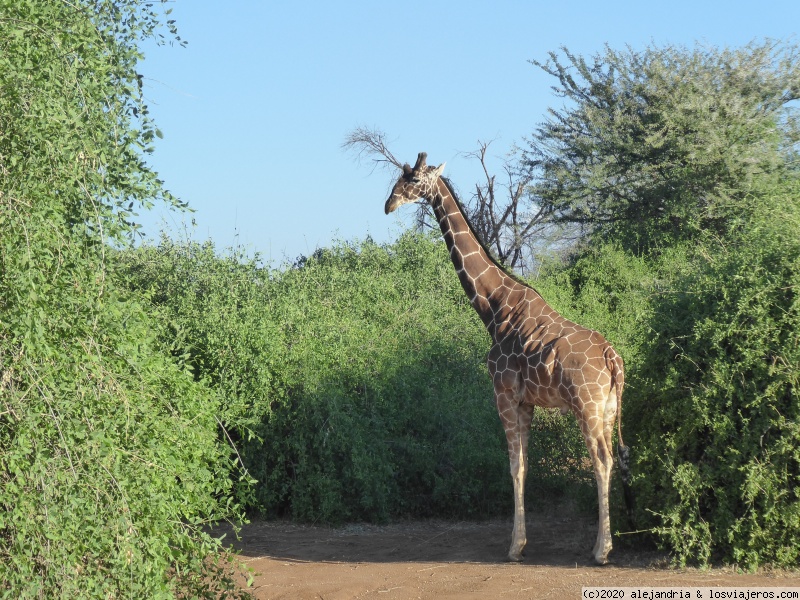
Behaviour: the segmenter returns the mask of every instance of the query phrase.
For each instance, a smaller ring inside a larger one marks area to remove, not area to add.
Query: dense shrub
[[[507,501],[496,490],[507,488],[507,469],[483,363],[487,336],[468,305],[441,245],[426,238],[406,236],[389,249],[366,242],[357,247],[345,244],[317,253],[297,268],[287,270],[276,283],[273,315],[284,325],[287,345],[286,370],[292,387],[264,431],[265,466],[272,465],[272,475],[285,483],[266,487],[268,505],[304,519],[385,519],[395,514],[482,515],[497,510],[497,503]],[[289,481],[292,489],[281,493]]]
[[[220,419],[230,435],[247,438],[269,408],[269,404],[281,390],[279,362],[284,347],[282,331],[269,312],[271,274],[268,269],[261,269],[256,258],[248,257],[241,251],[218,257],[211,242],[181,244],[163,235],[158,245],[145,244],[133,251],[120,252],[116,258],[125,271],[128,285],[144,293],[158,318],[165,326],[163,340],[172,356],[194,374],[195,379],[205,381],[216,394],[220,407]]]
[[[147,303],[118,285],[110,247],[124,247],[134,231],[131,208],[159,201],[178,206],[142,159],[157,131],[148,118],[137,80],[138,42],[156,32],[158,21],[152,5],[129,0],[27,2],[0,0],[0,598],[109,597],[158,598],[214,592],[231,582],[215,581],[219,544],[203,531],[205,523],[237,514],[230,498],[232,464],[229,446],[218,443],[215,397],[162,351],[160,325],[149,318]]]
[[[590,246],[567,263],[544,269],[537,286],[563,314],[603,332],[623,354],[626,362],[626,386],[623,401],[623,431],[627,445],[632,446],[637,528],[671,551],[677,564],[723,561],[753,568],[765,564],[789,566],[798,564],[800,541],[800,442],[798,384],[800,357],[800,302],[798,298],[800,263],[800,221],[795,186],[790,185],[759,198],[737,224],[736,241],[699,234],[696,244],[662,249],[654,258],[636,258],[609,245]],[[620,529],[625,529],[619,501],[612,501]]]
[[[747,222],[737,243],[706,242],[694,262],[695,268],[674,281],[674,292],[661,294],[655,302],[652,326],[656,332],[642,365],[643,392],[633,403],[640,450],[638,491],[646,514],[679,563],[720,559],[753,568],[761,564],[796,565],[800,556],[800,370],[800,217],[795,188],[774,195],[772,204]]]
[[[218,551],[218,544],[203,531],[203,524],[232,515],[225,501],[231,486],[229,452],[217,443],[216,402],[210,392],[163,356],[156,341],[157,332],[142,307],[108,286],[98,301],[86,294],[102,271],[72,269],[68,272],[69,286],[81,286],[81,292],[72,291],[57,277],[45,279],[27,294],[41,294],[42,302],[6,303],[0,330],[1,394],[3,411],[0,421],[0,592],[12,598],[69,595],[84,597],[155,597],[172,595],[170,591],[200,585],[208,572],[203,560]],[[37,258],[45,248],[25,244],[4,232],[4,240],[20,245],[15,257],[5,248],[3,263],[6,268],[24,253]],[[74,248],[60,247],[62,258],[75,260]],[[14,297],[7,285],[1,285],[0,296]]]

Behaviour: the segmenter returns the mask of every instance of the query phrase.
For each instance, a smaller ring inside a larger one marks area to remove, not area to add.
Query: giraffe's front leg
[[[508,554],[509,561],[520,562],[522,559],[522,552],[527,542],[525,517],[524,500],[525,474],[526,465],[520,453],[513,455],[509,453],[510,464],[510,468],[513,481],[514,491],[514,522],[511,543]]]
[[[508,554],[508,559],[515,562],[522,561],[522,552],[527,542],[526,534],[525,511],[524,497],[527,472],[527,455],[530,426],[534,407],[516,404],[513,396],[509,398],[498,398],[498,409],[503,401],[506,409],[499,412],[505,429],[508,447],[510,468],[514,489],[514,523],[511,543]]]

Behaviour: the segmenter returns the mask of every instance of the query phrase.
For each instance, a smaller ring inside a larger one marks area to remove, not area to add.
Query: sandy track
[[[594,566],[590,553],[595,533],[594,525],[586,519],[532,516],[528,520],[528,545],[524,562],[515,565],[504,561],[511,530],[510,522],[461,523],[416,521],[385,526],[353,525],[342,528],[317,527],[258,521],[244,527],[235,546],[241,550],[241,558],[255,576],[251,590],[258,599],[334,599],[377,598],[383,600],[430,598],[579,598],[582,586],[607,586],[800,587],[800,572],[739,574],[731,568],[700,571],[695,569],[671,570],[661,554],[636,552],[623,548],[614,549],[611,556],[612,564],[602,567]]]

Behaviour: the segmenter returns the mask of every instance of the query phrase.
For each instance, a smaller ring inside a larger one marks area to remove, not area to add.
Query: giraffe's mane
[[[497,259],[495,257],[489,247],[485,244],[483,240],[477,233],[455,190],[451,181],[444,176],[440,176],[445,185],[453,198],[467,225],[474,238],[479,244],[494,265],[509,277],[519,284],[534,291],[537,295],[541,296],[538,291],[520,277],[514,273]]]

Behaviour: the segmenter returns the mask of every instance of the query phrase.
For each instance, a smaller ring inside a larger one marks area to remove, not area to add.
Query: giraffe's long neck
[[[477,238],[468,223],[459,204],[443,179],[438,178],[434,190],[431,204],[441,229],[453,263],[464,290],[474,308],[491,333],[497,309],[504,304],[507,296],[512,293],[519,294],[522,286],[496,265]]]

